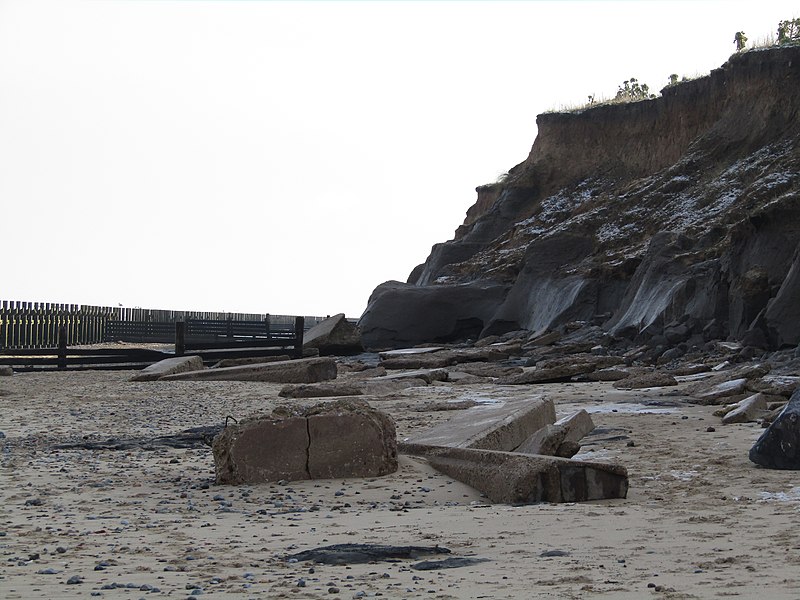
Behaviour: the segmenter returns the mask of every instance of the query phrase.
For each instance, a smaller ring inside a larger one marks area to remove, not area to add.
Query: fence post
[[[67,329],[66,325],[60,325],[58,329],[58,357],[57,368],[60,370],[66,369],[67,338]]]
[[[303,357],[303,348],[304,326],[304,317],[300,316],[295,318],[295,329],[294,333],[295,339],[295,357],[299,359]]]
[[[183,356],[185,353],[185,341],[186,325],[185,321],[175,321],[175,356]]]

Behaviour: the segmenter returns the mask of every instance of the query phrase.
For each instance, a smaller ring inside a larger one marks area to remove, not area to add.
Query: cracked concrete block
[[[253,484],[273,481],[330,478],[375,477],[394,472],[397,468],[397,449],[394,422],[388,415],[372,408],[364,401],[346,399],[304,407],[287,406],[276,408],[270,416],[253,418],[228,427],[214,439],[213,448],[217,484]]]

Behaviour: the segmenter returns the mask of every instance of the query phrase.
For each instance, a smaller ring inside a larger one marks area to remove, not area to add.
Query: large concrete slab
[[[321,403],[311,407],[301,408],[293,406],[279,407],[271,415],[252,418],[226,428],[212,441],[217,484],[254,484],[273,481],[327,478],[375,477],[394,472],[397,468],[397,452],[395,426],[390,416],[372,408],[365,401],[348,399]]]
[[[512,451],[537,431],[547,425],[555,422],[555,410],[552,400],[539,396],[529,398],[510,400],[501,403],[481,405],[468,409],[444,423],[405,440],[410,444],[466,448],[475,448],[506,451]]]
[[[401,453],[425,457],[432,466],[443,473],[482,492],[493,502],[511,504],[528,504],[540,502],[578,502],[626,497],[628,488],[627,470],[620,465],[579,461],[549,456],[537,456],[497,451],[466,448],[441,447],[403,443],[398,446]]]
[[[182,373],[187,372],[200,371],[204,369],[203,360],[198,356],[182,356],[162,360],[145,368],[130,378],[130,381],[155,381],[167,375]]]
[[[159,380],[164,381],[193,380],[214,381],[259,381],[281,383],[312,383],[334,379],[337,375],[337,368],[333,358],[311,358],[210,369],[165,376]]]

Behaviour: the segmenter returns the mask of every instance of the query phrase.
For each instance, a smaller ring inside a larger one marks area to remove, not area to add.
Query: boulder
[[[148,366],[130,378],[130,381],[155,381],[167,375],[199,371],[204,369],[202,358],[198,356],[182,356],[178,357],[165,359]]]
[[[405,440],[411,444],[513,451],[529,437],[544,426],[555,422],[555,411],[553,403],[549,398],[536,397],[531,399],[517,400],[509,400],[501,404],[495,404],[475,406],[455,416],[450,420]]]
[[[432,466],[443,473],[482,492],[493,502],[511,504],[528,504],[542,502],[576,502],[626,497],[628,488],[627,470],[621,465],[587,462],[549,456],[535,456],[508,452],[480,449],[430,446],[404,443],[399,446],[402,453],[425,457]]]
[[[508,292],[508,285],[485,281],[477,281],[455,285],[437,285],[420,287],[391,280],[377,287],[371,295],[366,309],[359,322],[363,345],[368,349],[374,350],[409,347],[426,342],[441,343],[477,339]]]
[[[796,390],[792,395],[784,409],[759,438],[749,452],[749,457],[752,462],[765,467],[775,469],[783,469],[800,470],[800,390]]]
[[[4,365],[0,365],[0,376],[12,376],[14,373],[13,368],[10,366]]]
[[[756,421],[758,417],[764,414],[767,410],[767,395],[758,393],[741,400],[735,408],[723,416],[722,421],[723,424],[741,423]]]
[[[645,373],[628,377],[614,382],[613,387],[617,389],[642,389],[654,387],[660,387],[673,386],[677,385],[677,380],[671,375],[658,371],[654,371],[650,373]]]
[[[359,333],[355,325],[347,320],[345,314],[341,313],[326,319],[309,329],[304,335],[303,348],[317,348],[321,356],[336,355],[346,355],[357,354],[363,351]]]
[[[228,427],[213,440],[216,480],[217,484],[254,484],[274,481],[330,478],[375,477],[391,473],[397,470],[397,452],[394,421],[388,415],[372,408],[364,401],[346,399],[305,408],[283,407],[275,410],[270,416],[253,418]]]
[[[319,358],[309,358],[212,369],[175,374],[162,377],[162,381],[192,380],[233,381],[260,381],[280,383],[314,383],[334,379],[337,375],[336,363],[332,358],[321,357]]]

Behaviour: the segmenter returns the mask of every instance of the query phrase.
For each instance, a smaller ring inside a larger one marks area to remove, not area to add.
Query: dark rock
[[[367,307],[359,322],[363,345],[369,349],[404,348],[427,342],[449,342],[470,339],[477,339],[508,292],[508,286],[490,282],[474,282],[457,285],[443,285],[420,287],[391,281],[378,286],[370,298]]]
[[[321,564],[338,565],[361,564],[376,561],[391,561],[399,559],[417,559],[427,556],[441,554],[450,554],[451,550],[438,546],[401,546],[351,543],[353,544],[336,544],[305,551],[286,556],[284,560],[294,560],[299,562],[310,561]]]
[[[759,438],[749,452],[749,457],[752,462],[765,467],[775,469],[781,469],[800,470],[800,390],[794,392],[784,409]]]

